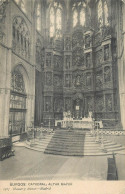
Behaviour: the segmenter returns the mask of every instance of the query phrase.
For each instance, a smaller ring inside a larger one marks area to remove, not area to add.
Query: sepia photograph
[[[51,193],[58,194],[64,193],[69,194],[125,194],[125,83],[125,0],[0,0],[0,194],[6,193],[11,194],[24,192],[28,194],[32,192],[47,194]]]

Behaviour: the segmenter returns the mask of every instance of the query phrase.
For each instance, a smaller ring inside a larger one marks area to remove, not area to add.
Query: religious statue
[[[92,118],[92,112],[90,110],[88,117],[91,118]]]
[[[76,86],[80,86],[80,82],[81,76],[79,74],[76,78]]]

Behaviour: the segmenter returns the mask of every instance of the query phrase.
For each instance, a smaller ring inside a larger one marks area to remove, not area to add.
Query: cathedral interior
[[[85,139],[84,129],[77,133],[73,136],[61,128],[60,124],[55,128],[55,120],[63,121],[64,113],[70,112],[70,116],[75,120],[80,120],[83,118],[88,118],[91,111],[93,121],[102,121],[104,134],[109,141],[115,141],[121,144],[123,157],[125,131],[125,36],[125,0],[0,0],[0,149],[2,150],[2,146],[11,143],[16,151],[14,157],[20,157],[19,152],[22,147],[13,144],[23,144],[32,134],[28,129],[39,129],[36,133],[33,131],[34,136],[40,136],[40,129],[46,129],[55,131],[58,127],[55,138],[59,140],[61,135],[71,139],[76,137],[75,143],[77,144],[76,140],[82,143],[81,138]],[[123,159],[118,154],[116,159],[119,166],[118,170],[121,175],[119,175],[120,179],[125,179],[125,172],[121,172],[120,166],[123,166]],[[51,146],[44,150],[48,158],[54,164],[53,151]],[[12,156],[0,163],[0,168],[4,168],[5,164],[11,165]],[[1,173],[0,179],[12,178],[11,168],[8,174]],[[108,156],[103,152],[105,156],[100,157],[97,163],[105,165],[103,159]],[[28,149],[33,152],[34,156],[39,160],[38,152]],[[25,147],[25,151],[31,160],[29,151]],[[50,144],[54,145],[54,134]],[[90,139],[89,133],[87,132],[86,138]],[[50,143],[50,136],[45,142]],[[75,150],[72,155],[80,153]],[[6,148],[3,152],[6,159]],[[66,154],[62,147],[62,155]],[[113,153],[114,146],[111,151],[109,154]],[[67,155],[70,156],[70,149]],[[56,155],[60,155],[58,150]],[[65,159],[62,157],[61,163]],[[15,177],[20,176],[15,173]],[[0,155],[2,155],[2,151],[0,151]],[[93,155],[93,162],[95,160]],[[9,162],[4,164],[5,161]],[[68,167],[70,163],[70,157]],[[90,165],[90,159],[88,159]]]

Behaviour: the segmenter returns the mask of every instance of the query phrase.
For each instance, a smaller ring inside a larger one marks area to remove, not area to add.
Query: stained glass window
[[[56,36],[57,38],[61,37],[61,33],[62,23],[62,13],[61,9],[57,9],[56,14]]]
[[[77,25],[78,21],[78,14],[77,10],[74,10],[73,13],[73,27],[75,27]]]
[[[74,3],[72,8],[73,14],[73,27],[74,27],[78,24],[82,25],[83,27],[85,24],[85,10],[86,6],[84,2],[76,2],[78,3]]]
[[[102,1],[100,0],[98,4],[98,21],[100,26],[102,26],[103,22],[102,16],[103,12],[102,5]]]
[[[20,2],[20,6],[23,12],[26,12],[26,0],[21,0]]]
[[[81,9],[80,14],[80,23],[83,27],[85,24],[85,10],[83,9]]]
[[[105,25],[108,25],[109,24],[108,19],[109,15],[108,14],[108,7],[106,1],[104,3],[104,13]]]
[[[61,25],[62,27],[61,22],[61,10],[59,9],[57,9],[56,16],[56,28],[60,30],[61,30]]]
[[[50,10],[50,36],[51,38],[55,36],[56,38],[60,38],[62,35],[62,5],[60,3],[54,2]]]
[[[102,2],[102,0],[100,0],[98,3],[97,10],[98,8],[97,12],[98,10],[98,22],[99,26],[106,25],[106,26],[109,25],[109,20],[108,22],[109,17],[109,13],[108,6],[106,0]]]
[[[38,31],[41,31],[41,8],[40,4],[38,4],[36,12],[36,18],[37,16],[36,23],[36,27]]]
[[[11,90],[17,92],[25,93],[25,90],[23,78],[22,73],[21,75],[19,71],[14,71],[12,74],[11,80],[12,78],[11,83]]]
[[[50,10],[50,37],[53,37],[54,35],[54,31],[55,25],[54,27],[55,17],[54,10],[53,6]]]

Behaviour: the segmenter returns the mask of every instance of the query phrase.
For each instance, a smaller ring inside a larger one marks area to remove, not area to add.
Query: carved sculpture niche
[[[51,67],[51,63],[52,53],[51,52],[47,52],[46,55],[46,65],[47,67]]]
[[[96,112],[103,112],[104,108],[104,104],[103,95],[99,95],[97,96],[96,97]]]
[[[87,53],[86,56],[86,66],[88,69],[91,65],[91,53]]]
[[[86,73],[86,86],[90,87],[92,84],[92,77],[91,73]]]
[[[88,113],[91,112],[95,111],[94,110],[94,98],[90,96],[88,97],[87,98],[87,104],[88,108],[87,106],[88,112]]]
[[[109,51],[109,45],[110,44],[104,46],[104,61],[109,60],[110,56],[110,51],[109,53],[110,49]]]
[[[52,73],[50,72],[46,72],[46,84],[47,86],[51,86],[52,84]]]
[[[51,112],[52,108],[51,103],[51,97],[47,96],[45,98],[45,111],[47,112]]]
[[[85,36],[85,48],[89,48],[90,47],[92,42],[90,34],[89,34]]]
[[[96,72],[96,87],[97,89],[101,89],[103,85],[103,74],[102,70],[100,70]]]
[[[65,67],[66,69],[70,69],[71,68],[71,64],[70,57],[71,56],[67,55],[65,57]]]
[[[77,74],[76,72],[73,76],[73,83],[74,87],[78,87],[78,88],[82,86],[82,74],[81,74],[77,72]]]
[[[57,55],[56,55],[54,57],[54,67],[58,69],[58,68],[62,68],[62,57]]]
[[[83,66],[84,64],[84,59],[83,44],[84,46],[83,37],[83,33],[78,31],[74,33],[72,39],[73,54],[73,66]]]
[[[104,81],[106,82],[110,82],[111,80],[111,70],[109,66],[108,66],[104,68]]]
[[[65,87],[71,87],[71,75],[67,74],[65,76]]]
[[[74,33],[72,37],[72,45],[73,49],[76,47],[83,47],[83,33],[79,31],[78,31]]]
[[[106,110],[107,112],[112,111],[112,94],[107,94],[105,97],[106,106]]]
[[[54,75],[54,87],[62,87],[62,76],[60,75]]]
[[[65,110],[66,112],[71,111],[71,98],[66,97],[65,100]]]
[[[63,112],[63,99],[59,97],[56,97],[54,100],[54,111],[57,112]]]
[[[103,57],[102,53],[102,49],[100,49],[100,50],[96,52],[96,65],[97,67],[101,65]]]
[[[71,38],[69,37],[65,37],[64,42],[64,49],[67,51],[71,50]]]

